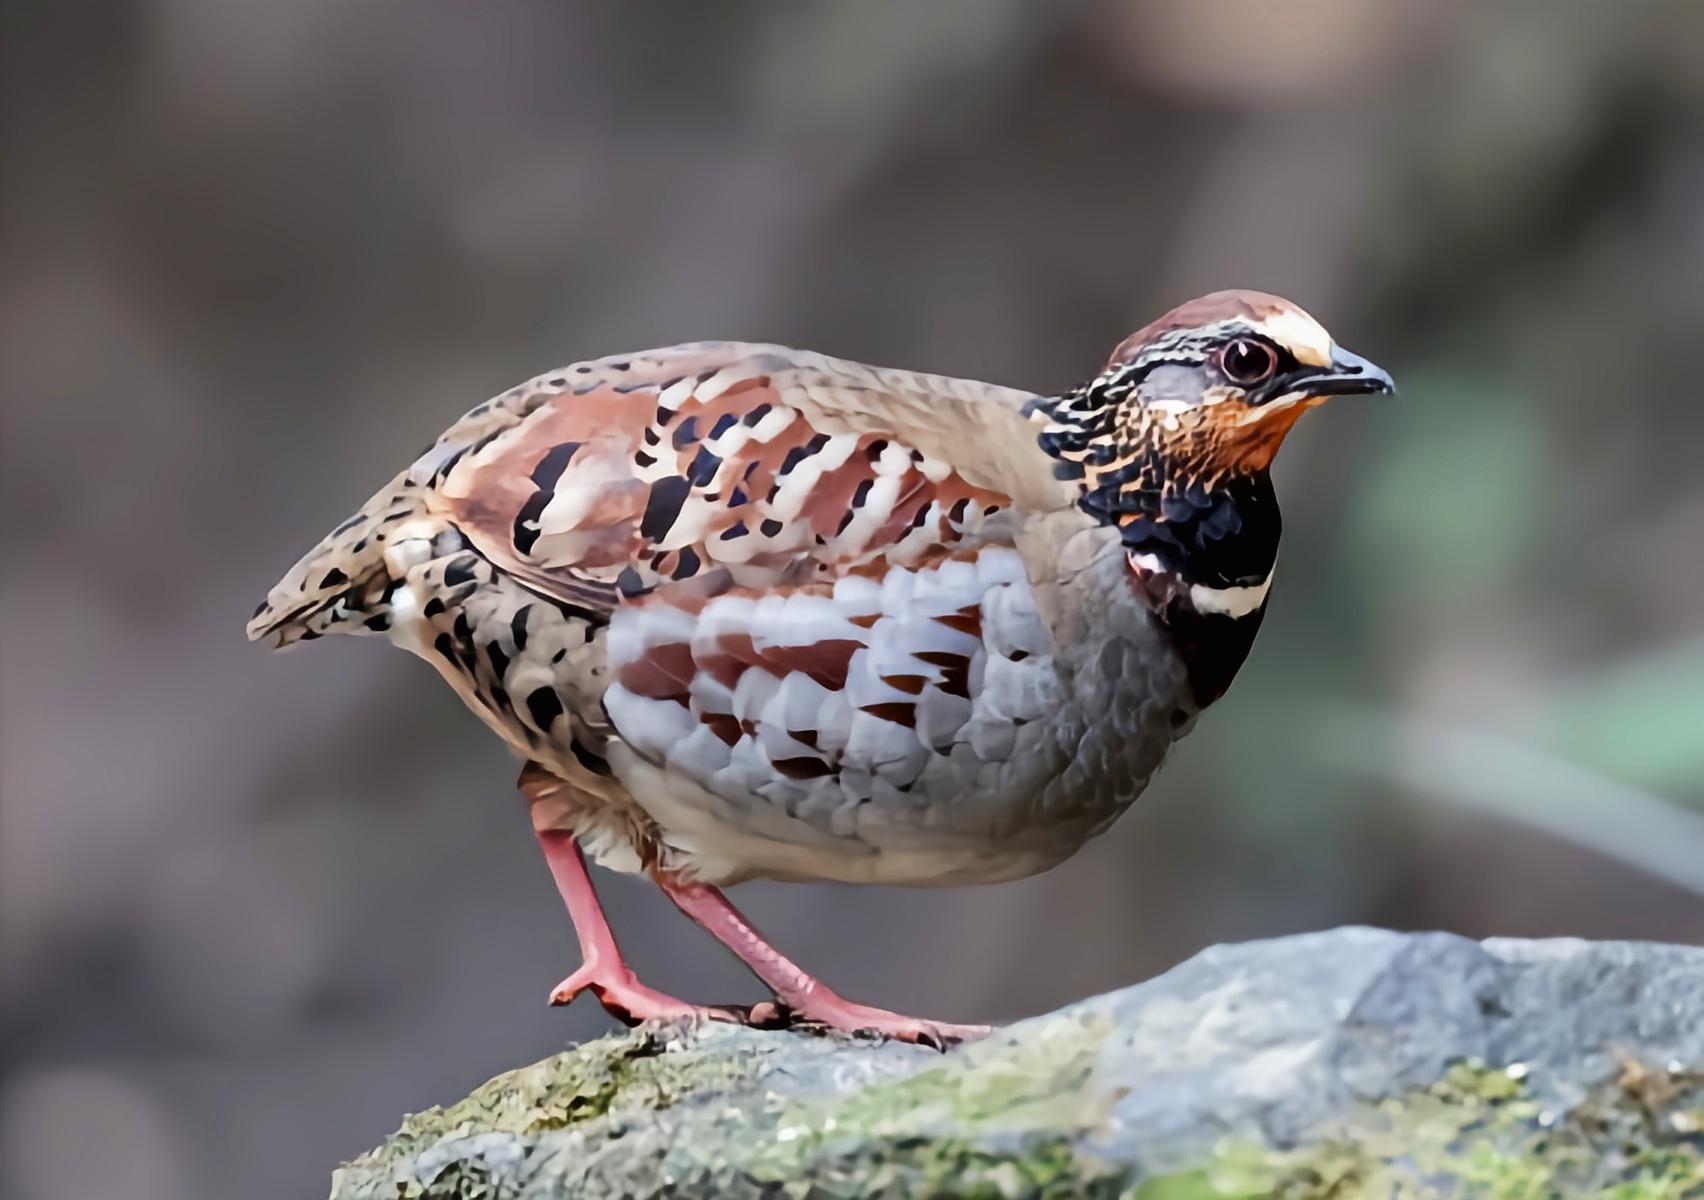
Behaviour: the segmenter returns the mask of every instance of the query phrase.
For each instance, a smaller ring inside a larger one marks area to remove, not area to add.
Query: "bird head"
[[[1056,473],[1084,481],[1085,506],[1123,525],[1124,515],[1159,514],[1168,495],[1187,493],[1196,501],[1233,479],[1263,476],[1299,414],[1333,396],[1394,392],[1391,376],[1371,362],[1336,346],[1327,331],[1299,306],[1278,297],[1252,290],[1214,292],[1179,306],[1121,342],[1097,377],[1048,404],[1042,446],[1060,462]]]
[[[1044,423],[1037,442],[1052,458],[1055,477],[1077,482],[1079,507],[1102,525],[1115,527],[1124,548],[1131,590],[1171,633],[1184,654],[1196,703],[1204,707],[1228,688],[1259,627],[1276,562],[1281,523],[1268,466],[1301,413],[1335,395],[1393,393],[1390,375],[1370,362],[1337,346],[1323,327],[1299,307],[1278,297],[1251,291],[1224,291],[1183,304],[1121,342],[1097,377],[1063,395],[1034,402],[1029,414]]]

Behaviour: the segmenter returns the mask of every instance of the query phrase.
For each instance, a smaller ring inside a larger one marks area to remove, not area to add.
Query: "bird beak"
[[[1341,348],[1334,348],[1330,367],[1319,374],[1300,380],[1301,387],[1314,396],[1330,396],[1360,394],[1395,394],[1394,382],[1388,373],[1367,359]]]

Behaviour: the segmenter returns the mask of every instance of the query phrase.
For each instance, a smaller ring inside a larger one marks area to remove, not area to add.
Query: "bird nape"
[[[1385,372],[1342,349],[1301,308],[1264,293],[1230,290],[1188,302],[1125,340],[1094,379],[1056,396],[861,364],[771,345],[699,342],[580,363],[538,377],[476,407],[294,567],[254,614],[248,634],[282,646],[332,633],[381,634],[428,660],[477,714],[527,762],[520,781],[539,843],[578,933],[583,962],[550,996],[561,1005],[588,989],[622,1021],[667,1017],[822,1024],[944,1046],[985,1032],[845,1001],[769,945],[718,889],[753,877],[941,886],[1017,879],[1059,864],[1136,800],[1171,745],[1227,687],[1247,654],[1265,609],[1281,529],[1268,465],[1301,412],[1331,396],[1392,391]],[[735,952],[777,997],[756,1009],[705,1008],[645,988],[623,962],[581,855],[611,869],[649,875],[684,913]]]

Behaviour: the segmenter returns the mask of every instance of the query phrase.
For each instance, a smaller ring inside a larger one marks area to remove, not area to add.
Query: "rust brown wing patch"
[[[862,428],[816,404],[822,388],[800,382],[786,359],[740,347],[706,345],[654,352],[650,362],[611,360],[575,367],[543,382],[563,385],[521,421],[448,464],[429,502],[448,513],[483,553],[533,586],[573,603],[607,610],[664,586],[713,594],[732,586],[763,588],[840,575],[876,564],[920,562],[933,555],[1010,536],[1010,496],[968,482],[953,466],[909,446],[882,416],[881,394],[873,392],[858,416]]]

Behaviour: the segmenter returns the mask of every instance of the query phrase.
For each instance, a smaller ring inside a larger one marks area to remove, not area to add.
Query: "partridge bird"
[[[540,376],[476,407],[292,568],[252,617],[248,635],[281,647],[330,633],[381,634],[425,659],[526,763],[520,779],[538,841],[577,931],[583,963],[551,993],[558,1005],[589,989],[617,1018],[791,1019],[945,1046],[984,1030],[909,1017],[845,1000],[771,947],[718,888],[753,878],[942,886],[1018,879],[1055,866],[1112,823],[1142,792],[1170,746],[1229,685],[1261,624],[1281,530],[1268,464],[1302,411],[1333,395],[1392,391],[1387,373],[1339,347],[1302,309],[1269,294],[1228,290],[1183,305],[1124,340],[1094,378],[1057,396],[865,365],[771,345],[708,341],[582,362]],[[754,1011],[692,1005],[643,986],[624,963],[585,868],[582,850],[603,867],[650,876],[681,910],[736,953],[778,998]]]

